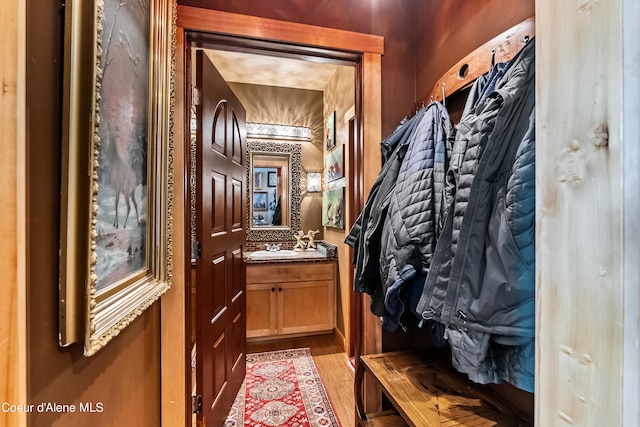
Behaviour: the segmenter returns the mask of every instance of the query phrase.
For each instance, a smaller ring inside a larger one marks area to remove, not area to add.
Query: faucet
[[[281,248],[281,244],[265,244],[265,246],[267,249],[267,251],[274,252],[279,251]]]

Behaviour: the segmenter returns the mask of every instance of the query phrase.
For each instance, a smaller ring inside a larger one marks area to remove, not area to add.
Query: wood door
[[[196,56],[196,76],[197,94],[195,98],[197,122],[197,188],[196,205],[197,237],[201,244],[201,254],[197,262],[196,384],[197,391],[202,397],[202,410],[198,417],[199,424],[210,426],[222,426],[245,375],[246,309],[245,270],[243,258],[245,239],[245,143],[246,135],[245,110],[203,51],[197,51]]]

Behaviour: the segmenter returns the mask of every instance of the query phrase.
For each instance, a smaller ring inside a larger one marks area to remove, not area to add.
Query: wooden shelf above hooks
[[[427,105],[431,100],[443,102],[443,94],[445,98],[470,85],[479,77],[490,70],[493,63],[506,62],[513,58],[535,34],[535,18],[533,16],[497,36],[473,51],[448,70],[436,83],[431,91],[416,103],[416,111],[422,105]]]

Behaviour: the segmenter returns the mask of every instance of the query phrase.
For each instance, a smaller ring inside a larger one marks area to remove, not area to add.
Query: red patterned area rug
[[[260,353],[248,354],[246,377],[225,423],[225,427],[255,427],[278,426],[303,427],[341,427],[331,405],[308,348],[297,349]]]

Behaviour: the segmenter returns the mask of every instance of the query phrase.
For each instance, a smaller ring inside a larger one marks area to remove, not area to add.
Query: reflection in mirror
[[[300,229],[300,181],[301,159],[301,145],[297,143],[283,142],[248,141],[247,148],[247,183],[247,241],[282,241],[294,239],[293,230]]]
[[[269,155],[254,153],[252,160],[253,179],[252,183],[253,195],[251,208],[253,209],[252,222],[252,227],[289,227],[288,190],[287,186],[288,182],[290,155]]]

